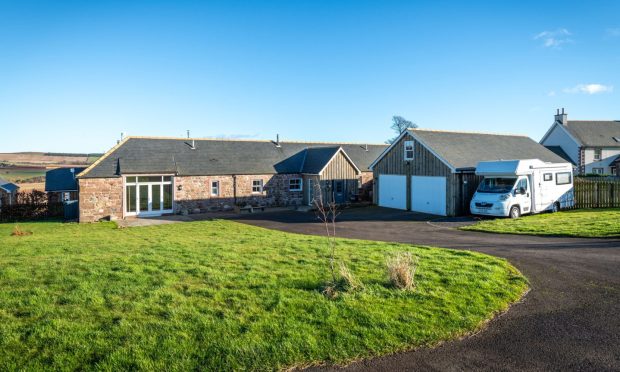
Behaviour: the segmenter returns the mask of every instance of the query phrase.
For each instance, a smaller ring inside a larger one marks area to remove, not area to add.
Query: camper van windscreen
[[[516,181],[516,178],[485,178],[480,184],[477,191],[483,193],[507,193],[511,191]]]

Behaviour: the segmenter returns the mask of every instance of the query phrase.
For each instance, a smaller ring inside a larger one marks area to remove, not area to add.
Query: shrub
[[[342,261],[340,264],[339,270],[341,285],[342,289],[346,291],[355,291],[363,288],[363,283],[357,278],[353,274]]]
[[[390,283],[396,288],[409,291],[415,289],[415,273],[417,269],[418,261],[408,252],[402,252],[387,260],[387,267]]]
[[[15,226],[11,234],[11,236],[25,236],[32,235],[32,232],[23,230],[18,226],[20,225],[15,225]]]

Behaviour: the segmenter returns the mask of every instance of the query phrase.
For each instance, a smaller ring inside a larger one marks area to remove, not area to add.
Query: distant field
[[[10,167],[8,168],[0,168],[0,177],[12,182],[20,182],[29,181],[37,177],[44,177],[47,170],[47,168],[43,167],[39,168],[21,167]]]
[[[44,183],[44,178],[46,170],[62,167],[85,167],[91,164],[99,158],[102,154],[67,154],[53,153],[31,152],[23,152],[21,153],[0,153],[0,177],[4,178],[21,186],[27,184],[34,184],[35,188],[39,189],[42,182]],[[23,188],[31,188],[32,185],[28,185]]]
[[[60,166],[83,165],[89,164],[95,161],[102,154],[65,154],[43,153],[29,153],[0,153],[0,163],[10,164],[11,165],[34,166],[48,167],[51,166],[56,167]]]

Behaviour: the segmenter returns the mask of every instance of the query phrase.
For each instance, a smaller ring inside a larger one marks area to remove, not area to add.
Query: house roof
[[[58,168],[46,172],[45,181],[45,192],[64,191],[78,190],[76,178],[74,177],[86,168]]]
[[[19,186],[5,179],[0,177],[0,189],[4,190],[6,192],[11,193],[18,190],[19,188]]]
[[[563,126],[579,141],[580,141],[582,146],[591,147],[620,147],[620,121],[567,121],[567,124]],[[618,140],[614,139],[615,136]]]
[[[566,161],[574,165],[576,165],[574,162],[562,148],[561,146],[544,146],[548,149]]]
[[[297,142],[281,142],[277,145],[271,141],[262,141],[207,139],[193,139],[195,149],[191,147],[192,139],[180,138],[128,137],[79,175],[80,178],[98,178],[113,177],[125,174],[168,173],[182,175],[254,174],[297,173],[307,170],[314,172],[329,154],[333,155],[341,147],[359,169],[367,171],[370,164],[388,145],[379,145]]]
[[[474,169],[480,161],[506,160],[537,159],[547,162],[566,162],[566,161],[530,138],[522,135],[495,134],[487,133],[442,131],[411,128],[402,134],[409,133],[454,171],[461,170]],[[373,164],[379,160],[378,158]]]

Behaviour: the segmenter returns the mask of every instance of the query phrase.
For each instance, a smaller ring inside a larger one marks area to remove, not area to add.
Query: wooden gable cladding
[[[357,179],[359,175],[353,164],[346,158],[342,151],[338,151],[334,157],[327,165],[320,175],[322,180],[331,179]]]
[[[451,169],[447,166],[438,158],[411,136],[407,133],[386,153],[384,157],[376,163],[372,171],[376,174],[405,174],[426,176],[447,175],[451,174]],[[404,161],[404,142],[414,140],[414,159],[410,161]]]
[[[407,132],[373,167],[373,173],[375,180],[375,186],[373,196],[373,202],[378,205],[379,186],[378,179],[380,175],[406,175],[407,191],[407,209],[411,211],[411,176],[433,176],[446,178],[446,215],[451,216],[469,214],[469,202],[482,177],[476,176],[472,173],[454,173],[451,168]],[[404,158],[404,141],[414,141],[414,159],[407,162]]]

